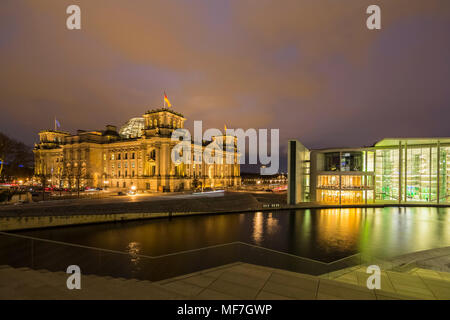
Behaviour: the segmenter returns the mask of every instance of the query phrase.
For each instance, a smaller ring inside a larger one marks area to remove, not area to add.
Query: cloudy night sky
[[[0,101],[1,105],[0,130],[10,136],[31,145],[38,140],[37,131],[52,128],[55,116],[65,131],[103,129],[105,124],[121,125],[131,117],[140,116],[147,110],[162,106],[165,90],[175,110],[184,114],[189,128],[194,120],[204,120],[203,127],[232,128],[280,128],[281,152],[285,152],[287,139],[296,138],[309,148],[337,147],[370,145],[384,137],[450,136],[449,120],[450,116],[450,0],[444,0],[328,0],[188,0],[83,0],[2,0],[0,14]],[[75,3],[81,7],[82,30],[69,31],[66,27],[66,7]],[[381,7],[382,29],[373,31],[366,28],[366,7],[375,3]]]

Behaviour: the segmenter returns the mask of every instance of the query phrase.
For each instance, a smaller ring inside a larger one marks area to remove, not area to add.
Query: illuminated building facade
[[[52,130],[44,130],[39,133],[40,141],[34,148],[36,177],[45,179],[49,185],[68,188],[81,188],[88,187],[127,190],[134,186],[137,190],[160,191],[177,191],[202,187],[232,187],[240,184],[240,173],[239,156],[236,145],[236,137],[228,136],[217,136],[211,141],[203,141],[202,146],[191,145],[191,163],[174,164],[171,159],[172,148],[179,142],[171,140],[171,134],[175,129],[184,127],[185,117],[169,108],[162,108],[146,112],[142,118],[131,118],[118,132],[115,126],[106,125],[106,130],[96,131],[88,131],[78,130],[77,134],[72,135],[67,132]],[[207,164],[202,157],[199,161],[198,150],[217,143],[218,139],[222,139],[223,147],[217,157],[223,158],[224,162]],[[224,159],[235,159],[230,163]]]
[[[310,158],[309,198],[312,202],[336,205],[382,203],[450,203],[450,138],[402,138],[400,139],[383,139],[372,147],[317,150],[308,151]],[[305,202],[302,198],[297,197],[289,190],[288,200],[290,204]],[[289,187],[302,185],[301,181],[289,172]],[[302,163],[290,153],[288,157],[293,159],[296,164]]]

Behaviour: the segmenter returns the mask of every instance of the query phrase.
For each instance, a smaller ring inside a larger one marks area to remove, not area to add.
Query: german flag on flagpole
[[[165,107],[167,103],[167,107],[169,107],[170,109],[171,105],[171,104],[165,92],[164,93],[164,107]]]

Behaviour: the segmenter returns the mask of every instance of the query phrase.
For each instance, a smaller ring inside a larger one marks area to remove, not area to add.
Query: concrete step
[[[418,268],[413,268],[406,272],[386,271],[381,271],[381,290],[386,292],[393,293],[420,299],[450,299],[450,278],[448,273]],[[367,280],[370,275],[366,271],[365,267],[348,269],[347,272],[339,275],[333,274],[333,279],[339,281],[357,285],[363,287],[367,287]]]
[[[0,267],[0,299],[109,299],[172,299],[181,298],[182,296],[171,290],[149,281],[133,279],[115,278],[108,276],[104,277],[95,275],[82,275],[81,280],[81,290],[69,290],[66,286],[66,282],[69,275],[64,272],[50,272],[47,270],[34,270],[27,268],[14,268],[7,266]]]

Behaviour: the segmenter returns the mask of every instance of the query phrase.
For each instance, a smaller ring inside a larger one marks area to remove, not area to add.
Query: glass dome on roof
[[[119,133],[123,138],[132,138],[141,137],[142,135],[142,129],[144,129],[145,123],[145,122],[144,118],[140,117],[135,117],[137,118],[132,118],[129,120],[120,128]]]

